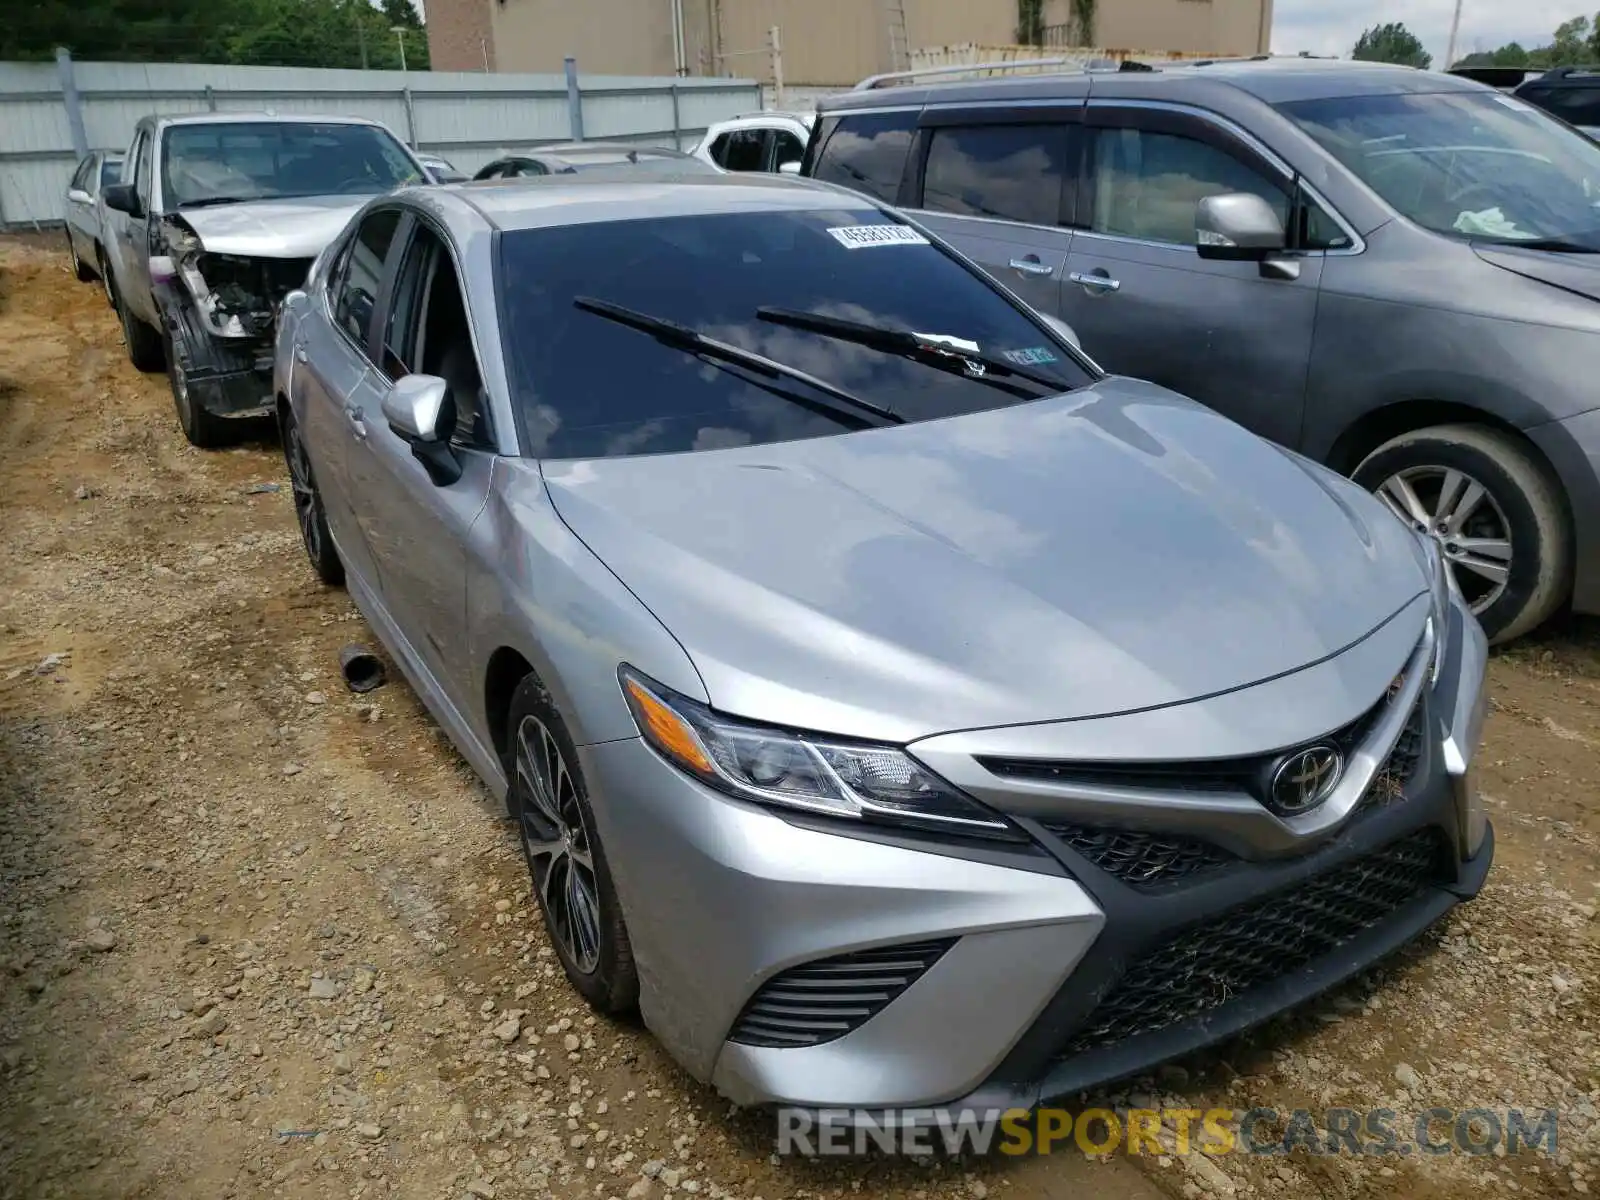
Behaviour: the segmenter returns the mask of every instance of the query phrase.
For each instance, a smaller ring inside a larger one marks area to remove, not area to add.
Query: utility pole
[[[1448,70],[1455,64],[1456,50],[1463,0],[1455,0],[1453,15],[1447,46],[1446,60],[1443,69]]]
[[[356,24],[356,30],[358,38],[362,71],[369,69],[369,60],[364,25],[358,17]]]
[[[407,70],[405,35],[407,31],[403,26],[396,26],[391,27],[396,36],[399,46],[401,69],[404,74]]]
[[[769,29],[775,99],[775,107],[779,110],[785,109],[785,95],[782,50],[781,46],[780,27],[775,25]]]

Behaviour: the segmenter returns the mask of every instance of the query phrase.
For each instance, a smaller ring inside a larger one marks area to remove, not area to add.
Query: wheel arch
[[[1477,406],[1458,402],[1430,399],[1414,399],[1390,403],[1368,411],[1345,428],[1335,439],[1323,460],[1325,465],[1349,477],[1365,458],[1382,445],[1395,437],[1433,426],[1466,424],[1483,426],[1508,436],[1530,456],[1556,487],[1570,523],[1571,505],[1559,473],[1541,448],[1513,424]]]
[[[522,680],[531,675],[540,678],[531,663],[520,651],[509,645],[501,645],[492,652],[486,664],[483,689],[483,698],[486,727],[495,753],[504,762],[509,742],[508,718],[512,699]]]

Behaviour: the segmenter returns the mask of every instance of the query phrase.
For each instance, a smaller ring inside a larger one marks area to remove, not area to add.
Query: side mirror
[[[1058,317],[1049,314],[1041,313],[1039,315],[1051,330],[1075,349],[1082,350],[1081,343],[1074,329],[1066,322]]]
[[[448,394],[448,385],[444,380],[435,376],[412,374],[399,379],[382,401],[382,412],[390,427],[403,439],[415,445],[430,445],[440,442],[439,423]]]
[[[798,176],[801,172],[801,160],[790,160],[780,164],[777,171],[781,174]]]
[[[81,188],[70,188],[67,193],[67,198],[69,202],[80,204],[88,204],[92,203],[92,198],[88,192]]]
[[[1200,258],[1213,260],[1258,261],[1284,250],[1287,244],[1285,229],[1276,211],[1260,196],[1247,192],[1206,197],[1198,203],[1196,211],[1196,247]]]
[[[106,187],[102,193],[106,206],[110,209],[136,218],[143,215],[135,185],[128,183],[118,183]]]

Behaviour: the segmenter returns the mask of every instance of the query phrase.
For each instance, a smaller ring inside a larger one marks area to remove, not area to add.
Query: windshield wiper
[[[976,381],[1004,388],[1020,396],[1028,394],[1005,381],[1005,377],[1015,377],[1047,389],[1053,394],[1064,392],[1071,386],[1063,381],[981,353],[976,343],[962,338],[902,331],[885,326],[834,317],[812,312],[762,306],[756,314],[762,320],[844,340],[903,357],[916,358],[943,369],[960,371]],[[991,378],[990,372],[1003,378]]]
[[[270,198],[260,195],[252,196],[213,196],[181,201],[177,204],[180,210],[257,201]]]
[[[773,360],[756,352],[713,338],[685,325],[592,297],[577,296],[572,303],[579,309],[653,335],[659,342],[704,358],[733,364],[769,378],[786,378],[798,381],[831,398],[831,402],[813,400],[788,392],[777,393],[817,412],[854,421],[862,425],[904,423],[904,418],[889,409],[854,395],[804,371]]]

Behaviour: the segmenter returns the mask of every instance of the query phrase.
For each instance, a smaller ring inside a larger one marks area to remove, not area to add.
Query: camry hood
[[[1112,378],[1061,397],[968,416],[774,445],[683,454],[544,463],[545,484],[561,517],[677,638],[697,668],[715,708],[774,723],[898,742],[949,730],[1087,717],[1168,705],[1234,689],[1316,663],[1358,642],[1427,588],[1422,558],[1413,536],[1367,493],[1201,407],[1151,384]]]
[[[1592,299],[1600,300],[1600,254],[1572,254],[1520,249],[1515,247],[1474,245],[1474,250],[1478,257],[1499,268]]]
[[[360,195],[249,201],[216,207],[184,209],[175,214],[195,232],[206,252],[261,258],[313,258],[335,239],[352,217],[372,196]]]

